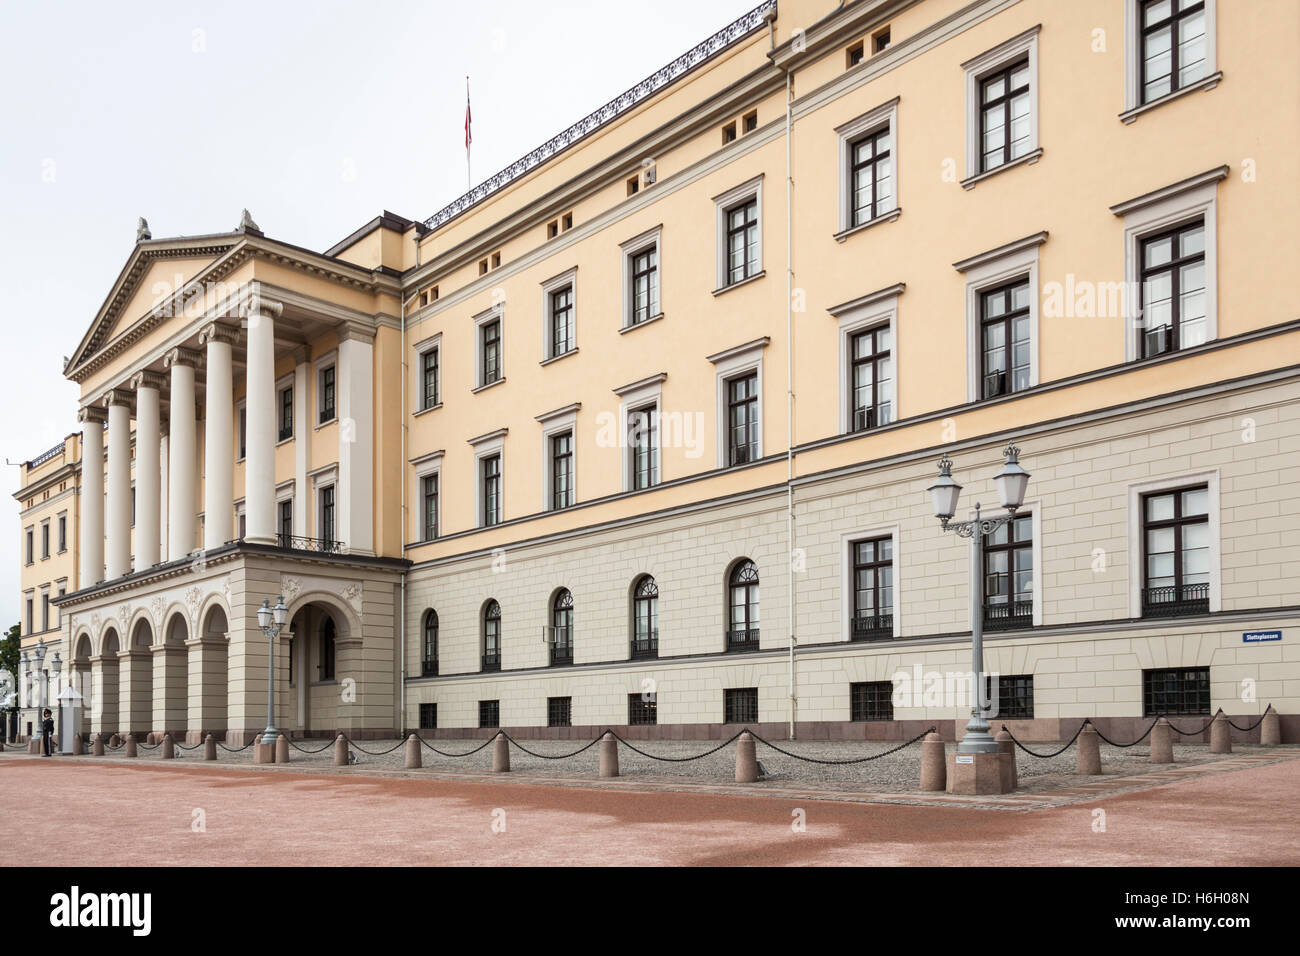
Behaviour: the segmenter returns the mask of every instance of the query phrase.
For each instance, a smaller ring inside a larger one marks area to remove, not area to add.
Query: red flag
[[[467,76],[467,98],[465,120],[465,143],[467,151],[472,141],[471,128],[471,116],[469,86],[469,81]]]

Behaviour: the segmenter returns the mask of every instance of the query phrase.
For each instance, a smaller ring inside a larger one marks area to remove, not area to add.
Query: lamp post
[[[57,713],[56,734],[61,746],[65,739],[63,723],[62,706],[55,701],[55,706]],[[56,683],[58,685],[62,667],[62,663],[59,653],[56,651],[52,660],[52,669]]]
[[[959,754],[998,753],[999,748],[989,731],[990,727],[983,714],[987,707],[980,685],[984,677],[983,644],[983,615],[984,583],[980,562],[984,539],[1012,521],[1022,504],[1030,475],[1018,463],[1019,448],[1011,440],[1004,450],[1004,467],[994,478],[1001,502],[1007,513],[996,518],[982,518],[977,501],[973,520],[965,522],[952,522],[962,487],[951,478],[952,460],[946,455],[939,461],[939,476],[929,488],[936,517],[940,520],[942,530],[954,532],[959,538],[974,539],[978,545],[973,558],[975,563],[971,593],[972,649],[972,710],[965,734],[957,749]]]
[[[287,607],[283,604],[283,596],[277,596],[277,602],[274,608],[270,606],[269,599],[265,599],[257,612],[258,624],[268,638],[269,654],[268,665],[267,726],[261,744],[275,745],[278,735],[274,722],[274,653],[275,641],[287,620]]]
[[[36,710],[36,725],[40,730],[42,741],[44,736],[43,718],[46,696],[46,673],[44,669],[44,661],[47,651],[47,647],[42,638],[34,649],[35,669],[36,675],[38,704]]]

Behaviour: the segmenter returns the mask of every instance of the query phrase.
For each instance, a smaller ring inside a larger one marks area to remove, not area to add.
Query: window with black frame
[[[752,277],[759,272],[758,249],[759,232],[758,211],[758,201],[755,196],[725,211],[726,231],[726,285],[732,285]]]
[[[998,682],[997,687],[996,713],[985,716],[1004,719],[1033,719],[1034,713],[1033,675],[997,675]],[[985,693],[990,707],[993,701],[993,675],[987,675],[985,679]]]
[[[758,688],[735,688],[724,690],[724,723],[758,723]]]
[[[893,701],[894,686],[892,681],[854,683],[850,683],[850,720],[854,722],[879,721],[890,721],[894,720]]]
[[[422,409],[433,408],[439,404],[440,384],[440,348],[434,347],[421,354],[421,375]]]
[[[439,475],[433,474],[421,477],[422,533],[423,540],[434,540],[438,535],[439,493]]]
[[[421,703],[419,706],[419,729],[424,730],[428,730],[437,729],[437,703]]]
[[[1025,58],[982,77],[979,82],[980,112],[981,172],[989,171],[1030,153],[1033,149],[1031,121],[1031,88],[1029,60]]]
[[[729,596],[728,627],[726,635],[726,651],[731,652],[759,650],[759,573],[753,561],[746,559],[737,563],[730,572],[728,583]]]
[[[891,145],[892,141],[890,127],[886,125],[855,140],[849,145],[850,157],[850,227],[860,226],[894,209]]]
[[[277,526],[278,542],[280,546],[288,548],[293,546],[293,499],[285,499],[277,502]],[[240,537],[242,538],[245,530],[241,522]],[[241,515],[241,519],[246,516]]]
[[[1168,716],[1209,716],[1211,711],[1210,671],[1208,667],[1180,667],[1142,670],[1144,712],[1145,717]]]
[[[634,693],[628,695],[628,725],[657,725],[657,695],[653,693]]]
[[[631,652],[632,659],[653,658],[658,656],[658,608],[659,592],[654,578],[648,575],[642,575],[636,582],[633,589],[633,630]]]
[[[573,450],[573,435],[572,430],[550,436],[551,474],[551,488],[550,505],[552,510],[558,510],[568,507],[574,503],[573,492],[574,465]]]
[[[499,700],[479,700],[479,728],[498,728],[500,724],[500,715]]]
[[[320,489],[318,497],[320,509],[319,521],[320,531],[320,537],[326,550],[332,550],[335,534],[335,489],[333,484]]]
[[[320,660],[319,667],[321,680],[333,680],[335,676],[335,655],[336,633],[334,622],[331,617],[325,616],[321,624],[320,639]]]
[[[629,456],[630,484],[632,490],[644,490],[659,483],[658,414],[657,405],[651,404],[628,412],[628,434],[627,441]]]
[[[498,524],[501,520],[501,501],[500,497],[501,467],[500,455],[491,455],[483,458],[480,463],[481,479],[482,525],[486,527]]]
[[[983,623],[987,630],[1023,628],[1031,627],[1033,622],[1033,522],[1031,513],[1019,512],[1014,518],[984,538],[983,553],[985,584]]]
[[[1140,279],[1142,324],[1138,354],[1144,358],[1206,343],[1208,332],[1204,219],[1199,219],[1155,235],[1143,238],[1140,243],[1141,267]]]
[[[1210,535],[1208,485],[1190,487],[1144,495],[1142,502],[1144,573],[1142,597],[1142,613],[1144,617],[1164,617],[1207,613],[1209,609]]]
[[[1205,0],[1140,0],[1141,49],[1139,54],[1142,103],[1147,103],[1197,82],[1206,76],[1208,67]]]
[[[425,614],[423,624],[421,672],[422,677],[437,676],[438,672],[438,649],[439,619],[435,610],[430,609]]]
[[[893,546],[891,536],[853,542],[851,546],[853,564],[853,615],[851,623],[851,640],[858,641],[886,640],[893,638]]]
[[[574,348],[574,316],[573,287],[569,285],[550,293],[550,358],[566,354]]]
[[[324,424],[336,418],[336,369],[334,364],[321,369],[319,374],[318,397],[319,412],[318,417],[318,424]]]
[[[981,397],[986,399],[1027,389],[1031,382],[1031,352],[1029,280],[1025,278],[999,288],[980,293],[981,359]]]
[[[572,727],[572,697],[549,697],[547,703],[547,727]]]
[[[502,377],[501,362],[501,324],[498,318],[483,324],[480,329],[481,345],[480,385],[484,386],[496,382]]]
[[[481,671],[486,672],[501,670],[501,610],[498,602],[489,599],[483,610],[483,650]]]
[[[757,371],[752,371],[727,381],[728,415],[728,465],[733,466],[758,460],[759,437]]]
[[[573,638],[574,602],[571,592],[567,589],[561,589],[554,597],[551,610],[553,641],[550,646],[550,666],[564,666],[573,664],[574,649]]]
[[[291,386],[281,390],[279,396],[279,424],[278,441],[284,441],[293,438],[293,421],[294,417],[293,402],[293,390]]]
[[[850,340],[850,412],[849,429],[854,432],[887,424],[892,421],[893,367],[891,352],[892,338],[888,325],[853,333]]]
[[[656,317],[659,313],[658,245],[655,244],[631,255],[629,259],[630,271],[630,314],[628,318],[628,326],[635,326]]]

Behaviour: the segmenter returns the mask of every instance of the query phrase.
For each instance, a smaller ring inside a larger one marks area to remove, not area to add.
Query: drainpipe
[[[787,558],[789,633],[789,738],[793,740],[796,736],[797,704],[797,677],[795,657],[796,633],[796,594],[794,572],[795,539],[793,478],[794,474],[793,429],[794,398],[793,381],[793,264],[792,226],[793,204],[792,149],[792,71],[786,69],[786,181],[787,195],[786,216],[787,340],[787,528],[788,550]]]
[[[408,421],[407,389],[408,367],[406,343],[406,311],[408,303],[418,295],[418,291],[401,301],[401,407],[400,468],[401,472],[400,489],[401,502],[400,507],[401,522],[399,536],[399,545],[404,556],[404,541],[407,524],[407,443]],[[399,732],[405,736],[405,707],[407,670],[406,653],[406,607],[407,571],[403,569],[400,575],[399,637],[398,650],[401,667],[399,683]],[[419,268],[419,238],[418,233],[415,239],[416,267]]]

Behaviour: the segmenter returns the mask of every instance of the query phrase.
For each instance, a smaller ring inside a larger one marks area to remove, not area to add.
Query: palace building
[[[1029,739],[1056,739],[1061,721],[1086,715],[1121,731],[1155,714],[1281,713],[1284,741],[1300,735],[1300,281],[1300,86],[1292,56],[1300,9],[1285,0],[1103,0],[769,0],[422,222],[385,212],[322,253],[278,241],[246,214],[230,233],[138,240],[64,371],[80,388],[81,433],[22,467],[24,708],[71,682],[89,699],[81,729],[247,740],[266,725],[269,644],[256,610],[282,595],[289,623],[274,640],[276,724],[294,735],[468,734],[496,726],[538,736],[585,736],[610,726],[645,736],[728,736],[742,723],[772,735],[902,738],[939,721],[950,735],[970,708],[920,693],[932,674],[969,671],[973,612],[979,614],[1001,715]],[[1016,518],[980,545],[942,531],[926,493],[945,454],[964,489],[957,519],[1002,514],[992,479],[1011,440],[1032,479]]]

